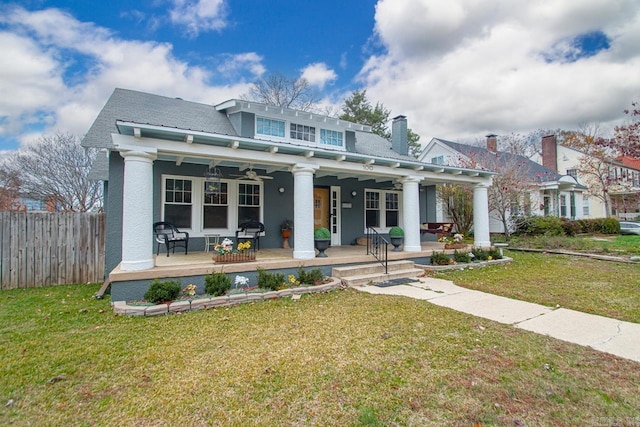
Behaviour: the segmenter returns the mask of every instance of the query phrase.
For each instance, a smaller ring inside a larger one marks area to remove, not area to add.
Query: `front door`
[[[322,187],[314,187],[313,193],[314,205],[314,229],[320,227],[324,227],[330,230],[330,189]]]

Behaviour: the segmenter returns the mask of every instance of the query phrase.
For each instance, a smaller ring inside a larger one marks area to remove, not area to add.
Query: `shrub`
[[[323,281],[324,277],[321,270],[317,268],[313,269],[307,273],[302,267],[298,269],[298,275],[297,279],[300,284],[313,284]]]
[[[451,264],[451,258],[446,254],[444,252],[433,252],[430,258],[431,264],[438,265],[447,265]]]
[[[258,272],[258,287],[263,289],[276,290],[281,289],[286,286],[287,281],[282,273],[269,273],[259,267]]]
[[[582,232],[582,227],[579,222],[575,221],[569,220],[564,219],[562,222],[562,227],[563,231],[566,236],[572,237]]]
[[[619,221],[614,218],[595,218],[593,219],[582,219],[577,221],[581,226],[581,232],[584,233],[595,234],[593,233],[606,234],[618,234],[620,231]]]
[[[144,296],[144,299],[150,302],[158,304],[163,302],[175,300],[181,292],[181,282],[172,280],[162,281],[154,279]]]
[[[454,261],[458,263],[470,263],[470,257],[468,252],[464,251],[459,252],[458,250],[454,250],[453,257]]]
[[[495,260],[502,259],[503,257],[501,254],[499,249],[494,247],[493,247],[488,250],[488,256],[492,258],[491,259]]]
[[[330,239],[331,235],[328,229],[324,227],[320,227],[314,230],[314,238],[317,239]]]
[[[543,235],[563,235],[564,233],[562,226],[562,221],[559,217],[550,216],[522,215],[511,219],[515,229],[514,234]]]
[[[488,260],[489,255],[488,251],[482,248],[478,247],[473,247],[471,251],[471,252],[474,256],[474,260],[479,261],[483,261]]]
[[[219,296],[224,295],[227,291],[231,289],[231,278],[225,274],[221,272],[214,272],[209,275],[205,276],[205,292],[210,295]]]
[[[404,236],[404,232],[402,228],[397,226],[395,226],[390,229],[389,234],[390,237],[402,237]]]

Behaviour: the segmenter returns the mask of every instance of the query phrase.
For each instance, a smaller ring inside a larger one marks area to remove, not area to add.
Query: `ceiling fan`
[[[248,170],[243,174],[239,175],[232,175],[230,176],[238,177],[241,179],[257,181],[268,180],[273,179],[273,177],[267,176],[259,175],[254,171],[253,170],[251,165]]]

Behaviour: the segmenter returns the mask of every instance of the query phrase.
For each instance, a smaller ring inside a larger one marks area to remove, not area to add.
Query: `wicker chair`
[[[175,254],[175,249],[177,246],[185,248],[185,256],[188,252],[188,248],[189,232],[182,232],[173,224],[166,222],[156,222],[154,225],[154,231],[157,244],[157,255],[159,255],[160,245],[165,244],[168,258],[171,249]]]

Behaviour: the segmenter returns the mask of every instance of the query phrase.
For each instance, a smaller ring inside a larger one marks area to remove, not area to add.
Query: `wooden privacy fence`
[[[0,289],[9,289],[35,287],[64,284],[99,282],[103,280],[105,267],[105,228],[106,218],[105,214],[83,213],[27,213],[0,212]]]

